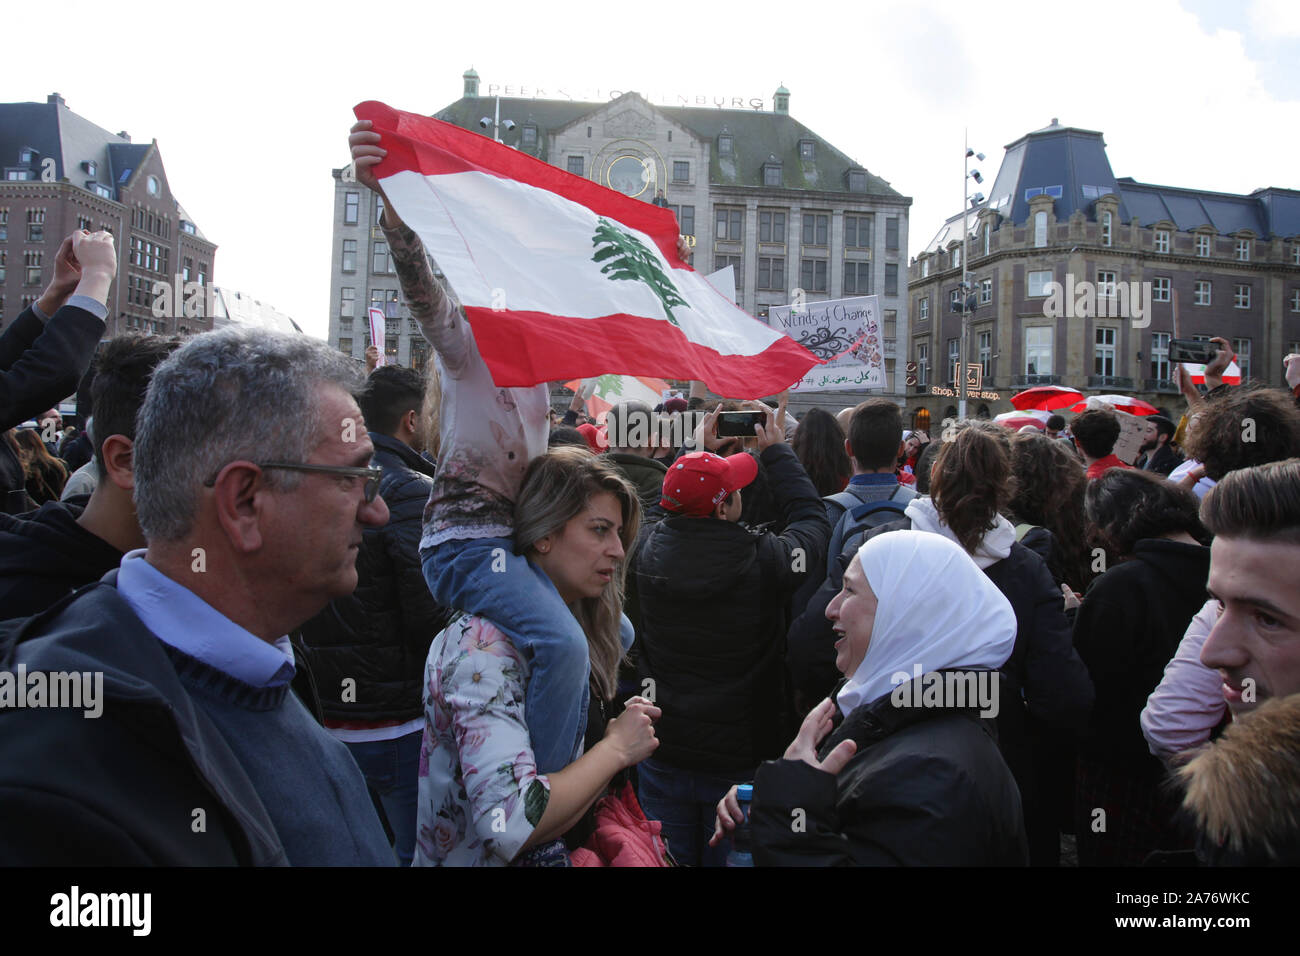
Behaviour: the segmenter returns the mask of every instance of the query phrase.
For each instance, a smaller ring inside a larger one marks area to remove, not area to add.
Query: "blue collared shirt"
[[[74,294],[68,298],[64,305],[77,307],[89,312],[102,321],[107,319],[107,307],[89,296]],[[31,308],[36,317],[43,322],[47,322],[51,317],[45,315],[36,302],[32,302]]]
[[[138,549],[127,553],[122,560],[117,579],[118,592],[149,630],[164,643],[250,686],[261,688],[288,684],[294,677],[295,669],[292,646],[287,634],[269,643],[236,624],[189,590],[151,566],[145,559],[145,549]]]
[[[893,485],[899,483],[895,473],[890,472],[888,473],[866,473],[853,475],[850,479],[850,484],[859,485]]]

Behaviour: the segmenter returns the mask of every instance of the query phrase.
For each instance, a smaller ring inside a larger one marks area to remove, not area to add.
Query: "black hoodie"
[[[0,514],[0,620],[36,615],[77,588],[98,580],[121,563],[122,552],[76,523],[84,508],[66,502],[50,501],[34,512],[19,516]]]

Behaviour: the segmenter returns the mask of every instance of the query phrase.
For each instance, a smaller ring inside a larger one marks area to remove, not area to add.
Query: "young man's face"
[[[1212,543],[1208,591],[1221,603],[1222,611],[1203,648],[1200,660],[1207,666],[1218,670],[1223,678],[1223,694],[1233,713],[1244,713],[1266,699],[1300,693],[1300,591],[1295,582],[1296,569],[1300,567],[1300,545],[1220,537]]]

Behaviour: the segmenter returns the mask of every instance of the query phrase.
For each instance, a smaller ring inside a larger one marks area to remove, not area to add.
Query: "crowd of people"
[[[898,404],[883,398],[791,416],[784,401],[720,401],[692,382],[689,398],[616,404],[599,422],[586,416],[581,390],[561,416],[547,386],[497,388],[463,313],[416,237],[386,200],[381,223],[411,314],[434,349],[427,371],[358,365],[318,340],[229,327],[181,341],[121,335],[96,350],[116,261],[110,235],[78,233],[63,245],[50,289],[0,336],[0,429],[33,419],[58,436],[56,401],[76,389],[90,425],[50,450],[35,428],[0,441],[0,613],[0,862],[9,864],[324,865],[724,865],[1035,865],[1300,863],[1300,588],[1300,355],[1286,358],[1287,391],[1218,381],[1232,354],[1223,340],[1202,392],[1182,380],[1187,414],[1149,417],[1137,468],[1114,455],[1120,423],[1101,407],[1018,433],[991,422],[945,422],[940,438],[905,429]],[[386,199],[372,169],[386,151],[364,121],[350,135],[356,180]],[[726,412],[752,412],[753,435],[719,434]]]

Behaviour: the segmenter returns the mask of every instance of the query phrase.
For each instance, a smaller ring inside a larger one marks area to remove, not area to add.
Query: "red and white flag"
[[[810,352],[733,305],[677,255],[677,223],[671,211],[622,194],[460,127],[370,101],[356,106],[355,116],[372,122],[388,155],[374,170],[394,208],[422,240],[460,299],[480,352],[499,387],[617,374],[702,381],[718,394],[738,398],[768,396],[786,388],[819,360]]]
[[[1202,385],[1206,384],[1205,379],[1206,364],[1182,363],[1184,369],[1190,374],[1192,384]],[[1241,369],[1235,360],[1230,362],[1222,376],[1223,382],[1229,385],[1241,385]]]
[[[379,354],[376,367],[385,364],[385,315],[382,309],[372,308],[367,311],[371,343],[377,349]]]
[[[614,375],[603,375],[586,384],[595,386],[592,393],[586,400],[587,413],[599,422],[603,422],[603,416],[614,406],[624,401],[639,400],[646,403],[652,408],[662,401],[661,397],[669,388],[667,382],[656,378]],[[576,392],[584,383],[576,380],[565,383],[565,387]]]

